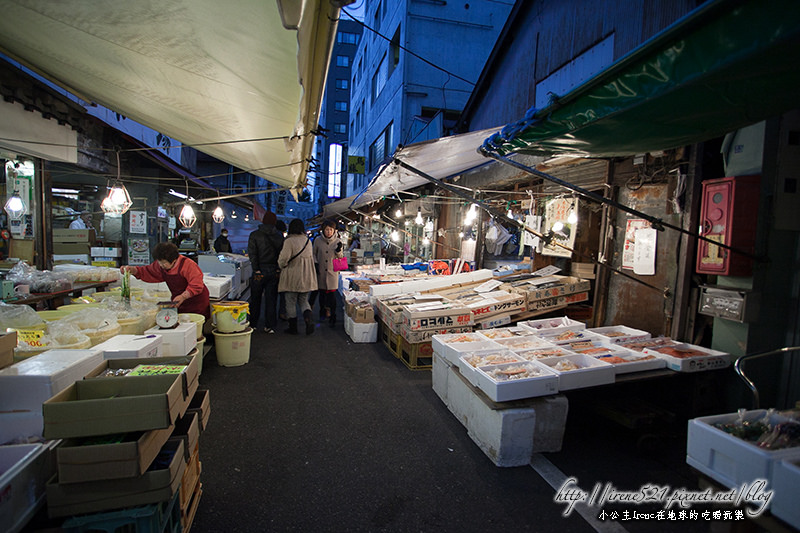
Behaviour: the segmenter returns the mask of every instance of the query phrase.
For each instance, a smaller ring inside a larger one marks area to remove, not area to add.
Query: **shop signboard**
[[[147,220],[146,211],[129,211],[129,232],[133,234],[147,234]]]
[[[544,230],[544,235],[550,235],[552,239],[549,243],[545,244],[542,250],[541,255],[571,258],[574,246],[577,224],[578,200],[571,198],[557,198],[547,203]]]
[[[128,265],[146,265],[150,263],[149,239],[145,237],[143,238],[128,238]]]

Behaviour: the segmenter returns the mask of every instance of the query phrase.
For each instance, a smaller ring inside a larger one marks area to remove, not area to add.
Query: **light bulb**
[[[10,219],[17,220],[23,217],[27,211],[27,208],[24,202],[15,190],[11,197],[7,201],[4,208]]]
[[[225,217],[223,209],[218,205],[215,209],[212,215],[212,219],[217,223],[221,223],[223,221]]]
[[[110,196],[111,202],[116,204],[120,204],[124,203],[125,199],[125,192],[120,188],[116,187],[111,190]]]
[[[463,230],[462,232],[459,232],[459,238],[463,239],[464,235],[464,234]]]
[[[563,223],[560,221],[558,221],[554,223],[552,227],[552,230],[556,232],[561,231],[564,227]]]
[[[399,239],[399,233],[395,230],[394,229],[391,233],[391,240],[395,242],[397,242]]]
[[[428,237],[425,237],[423,240],[423,245],[427,245],[430,244],[430,241]]]
[[[410,226],[410,222],[409,220],[405,220],[404,223],[404,225],[408,226],[409,224]]]
[[[402,209],[398,208],[395,213],[395,215],[398,219],[399,218],[403,216],[403,212]]]
[[[197,220],[195,214],[191,205],[187,203],[183,207],[180,213],[179,218],[182,225],[187,228],[192,226]]]
[[[120,182],[115,182],[110,189],[108,195],[101,204],[103,211],[110,214],[124,214],[129,210],[133,203],[127,190]]]
[[[571,224],[576,224],[578,220],[578,216],[574,210],[572,210],[569,215],[567,219],[567,222]]]
[[[421,214],[421,208],[418,208],[418,211],[415,221],[418,225],[422,225],[424,222],[424,221]]]
[[[512,211],[509,207],[507,214],[507,216],[508,218],[513,220],[514,218],[514,216]]]

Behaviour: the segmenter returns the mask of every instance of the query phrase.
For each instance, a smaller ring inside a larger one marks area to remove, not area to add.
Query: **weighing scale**
[[[171,329],[176,327],[179,324],[178,311],[176,304],[170,301],[171,302],[160,302],[157,304],[159,308],[156,317],[156,324],[161,329]]]

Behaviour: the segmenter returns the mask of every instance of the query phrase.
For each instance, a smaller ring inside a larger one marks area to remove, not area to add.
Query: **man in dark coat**
[[[266,212],[262,220],[262,224],[250,234],[248,242],[248,253],[253,272],[253,277],[251,281],[251,297],[249,306],[251,327],[257,330],[261,312],[262,298],[265,306],[265,322],[264,333],[274,333],[277,323],[278,285],[279,276],[278,257],[283,245],[283,234],[278,231],[275,226],[277,218],[274,212]]]
[[[220,234],[214,242],[214,248],[215,252],[220,253],[226,252],[231,254],[232,250],[230,241],[228,239],[228,229],[222,229]]]

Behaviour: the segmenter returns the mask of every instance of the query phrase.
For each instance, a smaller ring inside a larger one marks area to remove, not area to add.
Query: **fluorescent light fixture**
[[[174,196],[182,199],[186,199],[188,197],[187,195],[174,190],[175,189],[169,189],[168,193]]]
[[[50,190],[54,193],[67,194],[79,194],[80,190],[73,189],[53,188]]]

